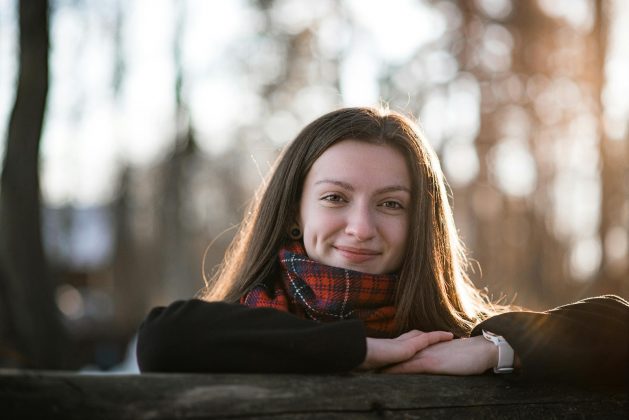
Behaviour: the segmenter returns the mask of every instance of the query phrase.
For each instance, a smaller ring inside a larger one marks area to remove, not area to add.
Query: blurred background
[[[495,298],[540,310],[588,296],[610,292],[629,298],[629,25],[629,2],[622,0],[337,0],[24,0],[0,0],[0,156],[4,157],[0,198],[0,366],[134,372],[133,335],[151,307],[191,297],[220,261],[250,198],[280,151],[308,121],[341,106],[383,105],[416,117],[439,156],[451,188],[455,219],[474,263],[473,281]]]

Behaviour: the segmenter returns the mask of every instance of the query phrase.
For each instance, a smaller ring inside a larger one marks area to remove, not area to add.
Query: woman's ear
[[[294,223],[295,224],[292,224],[289,230],[289,234],[290,238],[294,240],[298,240],[302,238],[303,234],[298,224]]]
[[[289,234],[290,238],[294,240],[298,240],[302,238],[303,234],[303,232],[301,228],[302,225],[299,210],[295,216],[295,221],[290,225],[289,230]]]

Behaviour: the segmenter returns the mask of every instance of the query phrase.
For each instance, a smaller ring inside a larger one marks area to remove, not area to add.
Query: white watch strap
[[[502,336],[499,336],[488,331],[483,330],[483,334],[484,338],[488,340],[498,347],[498,365],[493,369],[494,373],[512,373],[514,369],[513,370],[514,358],[514,350]]]

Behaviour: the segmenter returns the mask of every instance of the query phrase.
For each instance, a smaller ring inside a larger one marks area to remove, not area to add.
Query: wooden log
[[[499,419],[544,418],[613,418],[626,419],[629,412],[629,399],[626,388],[588,388],[565,384],[523,382],[509,375],[500,376],[454,377],[444,376],[364,374],[331,375],[153,374],[131,375],[101,375],[60,372],[0,370],[0,419],[49,418],[54,419],[148,419],[253,418],[261,417],[279,419],[424,418],[442,419],[465,418]]]

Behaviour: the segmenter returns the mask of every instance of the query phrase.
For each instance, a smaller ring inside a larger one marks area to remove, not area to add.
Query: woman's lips
[[[341,246],[334,246],[334,247],[342,257],[351,262],[356,263],[362,263],[371,260],[380,255],[380,252],[374,250],[357,248]]]

